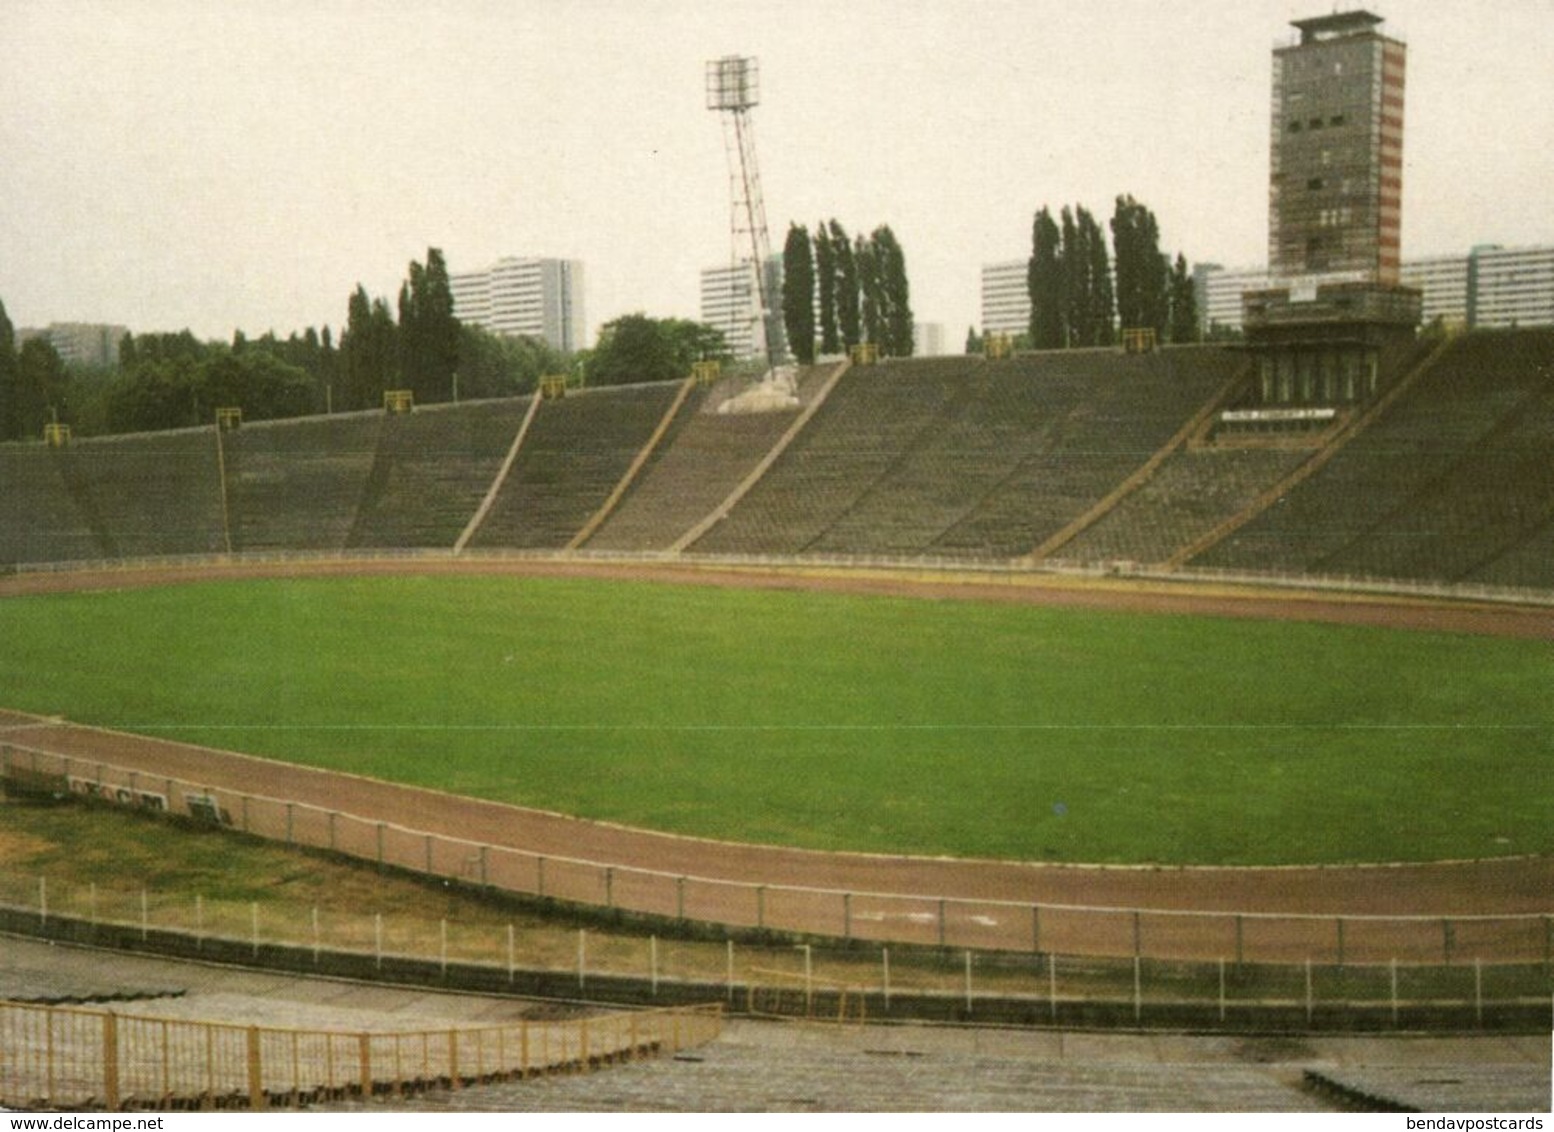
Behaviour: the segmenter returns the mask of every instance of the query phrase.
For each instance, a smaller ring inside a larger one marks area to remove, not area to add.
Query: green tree
[[[1048,208],[1044,206],[1036,215],[1033,224],[1033,248],[1027,275],[1028,293],[1031,306],[1029,332],[1034,349],[1057,349],[1066,345],[1064,329],[1066,321],[1063,299],[1064,290],[1061,260],[1061,233]]]
[[[18,416],[20,436],[33,439],[42,435],[44,425],[56,420],[66,424],[70,421],[65,365],[52,344],[46,338],[37,337],[26,340],[18,353],[16,411]]]
[[[966,338],[964,351],[966,355],[978,355],[984,353],[984,338],[977,333],[975,326],[969,326]]]
[[[656,319],[639,312],[612,320],[601,328],[596,345],[586,358],[586,380],[591,385],[613,385],[682,379],[688,376],[694,362],[701,360],[729,360],[730,356],[721,332],[707,325],[679,319]]]
[[[347,326],[342,335],[340,350],[341,389],[336,399],[343,409],[368,408],[380,403],[384,390],[400,387],[399,356],[396,325],[386,302],[381,299],[371,299],[360,284],[349,300]]]
[[[1162,339],[1166,336],[1169,306],[1168,285],[1168,265],[1160,250],[1158,222],[1152,212],[1128,194],[1116,198],[1111,225],[1115,255],[1117,314],[1122,326],[1128,328],[1153,328]]]
[[[460,348],[458,369],[461,398],[490,398],[514,396],[530,392],[536,388],[541,375],[562,372],[565,368],[565,358],[542,340],[526,336],[499,336],[475,324],[460,324]]]
[[[873,234],[874,252],[880,277],[880,292],[883,300],[882,327],[884,352],[894,357],[910,357],[914,351],[914,324],[904,252],[889,225],[882,225]]]
[[[1077,211],[1085,249],[1089,259],[1088,269],[1089,299],[1087,345],[1108,346],[1115,343],[1114,294],[1111,265],[1103,232],[1088,210],[1079,207]]]
[[[826,223],[822,221],[817,226],[814,238],[814,259],[817,287],[817,300],[820,322],[820,353],[833,356],[841,351],[841,341],[838,331],[836,301],[837,286],[836,257]]]
[[[453,393],[453,377],[458,365],[460,343],[457,320],[454,316],[450,283],[442,251],[429,247],[425,266],[412,260],[398,296],[398,343],[401,378],[414,394],[417,401],[430,403],[451,400]]]
[[[1112,296],[1108,256],[1104,238],[1091,213],[1081,205],[1072,210],[1065,206],[1061,214],[1061,241],[1059,253],[1059,272],[1064,318],[1065,344],[1071,347],[1108,345],[1113,341]]]
[[[855,239],[853,256],[858,282],[859,309],[861,328],[861,341],[872,343],[879,347],[881,353],[885,353],[882,328],[884,297],[882,292],[881,277],[873,240],[860,235]]]
[[[813,364],[815,357],[815,268],[808,229],[791,222],[783,251],[783,320],[789,347],[797,361],[805,365]]]
[[[314,404],[314,382],[306,371],[284,361],[269,350],[252,349],[241,352],[218,353],[209,356],[195,368],[192,384],[195,423],[210,423],[217,407],[232,406],[240,408],[247,420],[279,419],[306,415]]]
[[[196,373],[199,363],[190,357],[138,358],[107,391],[105,416],[109,430],[116,433],[163,430],[197,424],[195,417]]]
[[[21,436],[19,406],[19,366],[15,344],[15,331],[2,303],[0,303],[0,441],[17,439]]]
[[[832,252],[834,257],[836,318],[841,348],[849,349],[862,341],[859,274],[850,239],[840,224],[834,219],[829,222]]]
[[[1169,318],[1170,340],[1174,343],[1189,343],[1198,341],[1200,337],[1199,318],[1196,291],[1190,269],[1184,255],[1179,252],[1170,273],[1169,290]]]

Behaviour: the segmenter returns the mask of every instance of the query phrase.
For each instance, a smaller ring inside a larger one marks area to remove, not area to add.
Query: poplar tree
[[[1103,231],[1088,210],[1079,207],[1077,213],[1084,251],[1087,258],[1088,301],[1085,344],[1095,346],[1109,346],[1115,343],[1114,306],[1114,292],[1111,267]]]
[[[1036,349],[1056,349],[1065,346],[1063,291],[1060,256],[1061,233],[1048,208],[1044,206],[1036,215],[1033,223],[1032,254],[1029,262],[1027,284],[1031,308],[1029,330],[1032,346]]]
[[[836,305],[837,282],[836,273],[836,258],[826,223],[822,221],[817,225],[814,237],[814,260],[817,285],[817,300],[820,322],[820,353],[833,356],[842,350],[838,331]]]
[[[1117,312],[1122,326],[1128,328],[1153,328],[1163,340],[1167,328],[1169,304],[1168,291],[1168,262],[1160,251],[1158,222],[1152,212],[1129,195],[1117,196],[1111,224],[1116,261]]]
[[[862,341],[861,337],[859,276],[850,239],[840,224],[834,218],[830,223],[831,244],[835,262],[837,324],[842,347],[849,349]]]
[[[0,441],[18,439],[20,435],[19,396],[19,371],[15,345],[15,331],[2,302],[0,302]]]
[[[783,319],[789,347],[797,361],[806,365],[813,364],[815,357],[815,268],[808,229],[791,222],[783,251]]]
[[[417,401],[430,402],[451,400],[453,379],[458,364],[460,338],[446,265],[440,249],[429,247],[426,265],[412,261],[398,298],[400,364],[404,382],[413,390]]]
[[[884,352],[894,357],[909,357],[914,353],[913,324],[909,285],[903,249],[889,226],[883,225],[873,234],[874,252],[881,283],[880,291],[883,301],[881,317]]]
[[[882,311],[883,299],[879,266],[873,241],[860,234],[855,240],[854,255],[858,281],[859,312],[861,327],[861,341],[875,344],[882,354],[886,352],[882,338]]]
[[[1196,292],[1192,276],[1187,262],[1183,253],[1178,253],[1170,275],[1169,291],[1170,309],[1170,340],[1174,343],[1189,343],[1198,341],[1200,336]]]

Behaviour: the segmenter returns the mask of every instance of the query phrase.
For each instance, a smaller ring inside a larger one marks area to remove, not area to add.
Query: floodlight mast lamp
[[[771,258],[770,241],[764,207],[750,110],[759,103],[759,62],[753,57],[726,56],[706,63],[706,108],[718,111],[722,117],[726,157],[729,169],[731,206],[731,241],[736,267],[741,233],[748,235],[757,297],[756,328],[770,368],[778,363],[769,329],[770,315],[765,267]],[[731,290],[737,273],[730,271]]]

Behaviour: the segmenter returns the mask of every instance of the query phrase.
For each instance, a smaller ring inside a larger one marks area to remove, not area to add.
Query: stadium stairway
[[[79,509],[93,529],[106,556],[127,557],[215,553],[226,549],[222,511],[218,451],[212,426],[160,433],[77,441],[54,453]]]
[[[1429,452],[1428,467],[1410,493],[1347,544],[1314,564],[1319,572],[1458,581],[1510,551],[1554,516],[1554,333],[1516,336],[1514,351],[1490,364],[1459,365],[1458,388],[1471,388],[1473,408],[1443,402],[1435,425],[1418,440],[1418,452]]]
[[[385,424],[383,413],[367,412],[296,421],[252,423],[226,435],[223,446],[232,550],[337,550],[345,547],[360,506]]]
[[[729,515],[764,479],[767,474],[787,452],[794,441],[804,435],[808,424],[829,402],[834,391],[852,367],[845,360],[834,368],[824,382],[759,461],[718,506],[672,544],[671,551],[678,553],[697,543],[710,531],[714,531]]]
[[[605,501],[568,543],[566,549],[574,550],[586,543],[611,515],[637,480],[642,471],[659,451],[661,446],[676,424],[683,419],[681,411],[699,384],[697,379],[692,377],[685,380],[658,425]]]
[[[718,413],[719,406],[747,385],[747,378],[727,378],[692,399],[669,441],[658,449],[620,505],[583,545],[592,550],[667,551],[717,510],[777,444],[804,411],[800,408],[733,414]],[[812,405],[831,370],[812,367],[801,374],[798,385],[801,404]]]
[[[1208,427],[1218,411],[1231,401],[1244,386],[1250,374],[1250,365],[1244,365],[1142,466],[1093,506],[1046,540],[1031,553],[1030,558],[1038,562],[1055,556],[1062,550],[1079,540],[1068,556],[1091,562],[1118,559],[1138,560],[1138,547],[1125,548],[1127,552],[1119,553],[1103,540],[1098,545],[1082,538],[1154,479],[1163,466],[1180,455],[1193,437]],[[1159,532],[1164,525],[1157,516],[1149,515],[1123,524],[1127,531]]]
[[[387,417],[347,543],[349,547],[451,548],[464,530],[497,473],[532,400],[527,398],[420,407],[410,415]]]
[[[1130,357],[1112,351],[1079,351],[1032,355],[1023,360],[1031,380],[1058,393],[1025,420],[1019,457],[1007,475],[980,499],[967,515],[936,540],[931,549],[943,553],[1004,558],[1026,556],[1099,506],[1115,488],[1144,467],[1213,400],[1244,364],[1237,354],[1210,346]]]
[[[540,407],[481,523],[469,533],[468,547],[513,549],[565,548],[609,497],[664,416],[681,388],[680,381],[574,392]]]
[[[1188,564],[1237,566],[1235,553],[1230,561],[1222,561],[1222,549],[1234,548],[1240,540],[1239,532],[1277,508],[1276,521],[1286,518],[1288,513],[1284,506],[1292,492],[1340,456],[1351,442],[1380,420],[1418,384],[1425,381],[1443,355],[1451,346],[1451,341],[1442,341],[1410,366],[1374,403],[1334,431],[1321,448],[1310,454],[1281,479],[1259,495],[1247,506],[1198,538],[1177,549],[1163,564],[1169,570]],[[1330,532],[1309,529],[1304,547],[1311,547],[1311,539]],[[1276,565],[1254,565],[1248,561],[1240,561],[1242,568],[1280,568]],[[1285,559],[1286,568],[1293,566]]]
[[[70,475],[71,461],[59,458],[65,453],[44,451],[39,445],[0,445],[0,533],[0,566],[22,563],[81,560],[113,555],[114,551],[103,524],[79,486],[78,479]]]

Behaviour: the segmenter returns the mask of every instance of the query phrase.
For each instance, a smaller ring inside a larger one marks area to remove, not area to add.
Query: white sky
[[[588,330],[624,312],[697,317],[699,269],[730,258],[728,186],[719,116],[704,108],[703,63],[729,53],[759,58],[762,104],[752,112],[774,251],[790,223],[836,216],[851,233],[889,222],[904,245],[918,319],[944,323],[950,349],[979,318],[979,266],[1028,254],[1031,216],[1043,204],[1085,203],[1104,225],[1116,195],[1129,191],[1157,213],[1166,250],[1240,267],[1265,260],[1270,52],[1291,19],[1333,11],[1332,0],[1053,1],[1049,0],[398,0],[0,0],[0,297],[17,326],[74,320],[124,323],[137,332],[190,328],[204,338],[340,325],[356,283],[392,301],[409,261],[441,246],[453,271],[483,267],[503,255],[555,255],[584,261]],[[1464,252],[1474,243],[1554,243],[1554,0],[1381,0],[1371,5],[1408,44],[1403,255]]]

